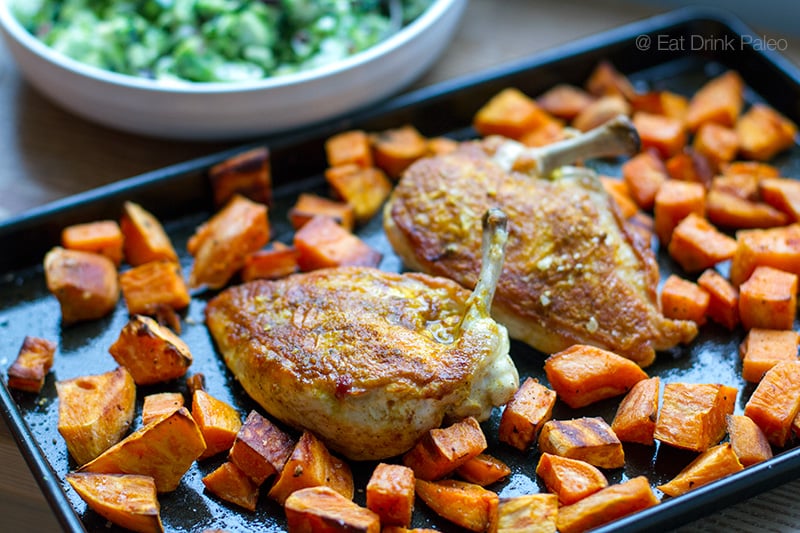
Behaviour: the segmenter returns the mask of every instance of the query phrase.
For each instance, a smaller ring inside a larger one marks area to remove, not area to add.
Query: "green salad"
[[[254,80],[306,70],[334,62],[375,45],[421,14],[434,0],[89,0],[13,0],[12,12],[26,29],[50,47],[78,61],[114,72],[153,79],[198,82],[224,82]]]

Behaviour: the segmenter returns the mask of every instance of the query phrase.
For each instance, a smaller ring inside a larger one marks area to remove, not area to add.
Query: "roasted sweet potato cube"
[[[728,127],[734,126],[740,114],[743,104],[743,98],[744,82],[736,71],[728,71],[723,74],[709,81],[694,94],[690,100],[686,118],[687,125],[691,131],[696,131],[704,123],[712,122]]]
[[[688,109],[689,100],[685,96],[668,91],[651,91],[642,93],[636,93],[629,99],[635,111],[641,111],[657,115],[661,115],[678,120],[682,123],[685,123],[685,119]]]
[[[118,338],[108,350],[118,363],[129,371],[137,385],[149,385],[172,380],[184,376],[193,360],[190,350],[184,341],[167,328],[160,325],[150,317],[136,315],[124,326]]]
[[[773,177],[775,178],[764,178],[759,181],[759,194],[764,202],[781,211],[787,214],[792,222],[796,222],[800,221],[800,182],[794,179]]]
[[[103,220],[92,222],[72,225],[63,229],[61,235],[61,245],[67,249],[96,253],[108,257],[116,266],[120,265],[123,255],[123,235],[118,222],[111,220]]]
[[[329,217],[316,216],[294,234],[294,246],[298,254],[298,265],[302,271],[309,271],[315,269],[342,266],[378,266],[382,256],[358,237],[344,229]]]
[[[77,464],[82,465],[94,459],[111,446],[119,442],[131,426],[134,416],[136,389],[131,375],[123,367],[98,375],[84,376],[56,382],[56,388],[59,402],[58,411],[58,430],[66,442],[68,451]]]
[[[416,478],[429,481],[441,478],[452,472],[472,458],[483,452],[488,447],[484,434],[477,421],[473,417],[469,417],[444,428],[438,428],[432,429],[422,437],[416,445],[403,456],[403,463],[414,471]]]
[[[175,490],[184,474],[205,449],[205,443],[198,427],[188,410],[184,406],[173,413],[156,420],[125,438],[79,469],[80,472],[139,474],[153,477],[158,493],[169,492]]]
[[[46,339],[30,336],[26,336],[15,360],[7,370],[7,384],[9,388],[35,393],[40,392],[44,384],[45,378],[53,364],[56,344]]]
[[[716,225],[727,228],[743,229],[756,228],[767,228],[786,225],[789,221],[789,216],[766,203],[743,198],[717,187],[712,187],[706,197],[706,213],[709,220]]]
[[[654,202],[654,217],[655,231],[662,245],[668,245],[672,236],[672,232],[678,224],[690,214],[695,214],[702,217],[705,211],[705,190],[702,184],[698,183],[675,180],[668,180],[662,184],[656,194]]]
[[[295,441],[271,422],[255,411],[251,411],[237,433],[230,452],[230,460],[242,469],[259,486],[271,476],[282,471],[295,446]]]
[[[642,152],[625,162],[622,167],[623,180],[627,183],[630,194],[639,207],[645,210],[653,209],[656,195],[661,186],[670,178],[663,163],[657,156],[650,152]]]
[[[498,432],[499,440],[524,451],[535,441],[543,424],[551,418],[553,408],[556,401],[556,393],[539,383],[536,379],[528,377],[507,404],[503,412]]]
[[[144,533],[159,533],[164,531],[160,516],[160,507],[153,478],[148,476],[92,473],[67,473],[65,479],[92,510],[116,525],[129,530]]]
[[[662,287],[660,298],[661,308],[665,317],[680,320],[691,320],[702,326],[705,322],[710,298],[707,292],[696,284],[673,274],[667,278]]]
[[[663,158],[668,158],[682,151],[687,142],[687,135],[682,121],[675,118],[644,112],[638,112],[633,115],[632,120],[641,140],[642,149],[647,150],[653,149]]]
[[[265,147],[258,147],[246,151],[229,158],[211,167],[209,171],[209,177],[212,187],[214,202],[218,208],[228,203],[235,195],[240,195],[262,204],[270,204],[272,199],[272,182],[269,150]]]
[[[742,324],[745,329],[757,328],[774,329],[791,329],[796,315],[797,305],[798,275],[766,266],[758,266],[749,277],[739,288],[739,312]]]
[[[398,179],[406,169],[415,161],[427,155],[428,146],[427,140],[417,129],[410,125],[406,125],[401,127],[382,131],[376,134],[371,135],[370,139],[372,146],[375,167],[383,171],[391,178]]]
[[[167,261],[178,262],[178,257],[170,239],[159,220],[152,214],[138,204],[129,201],[124,203],[123,210],[120,220],[120,228],[124,238],[123,247],[126,261],[133,266],[137,266],[154,261]]]
[[[459,146],[458,141],[447,137],[440,136],[427,139],[427,149],[428,155],[443,155],[451,153],[457,150]]]
[[[739,323],[739,294],[737,289],[724,277],[714,270],[708,269],[701,274],[696,283],[709,294],[709,302],[707,312],[708,317],[715,322],[722,325],[732,331]]]
[[[768,266],[788,272],[800,274],[800,225],[793,224],[787,227],[762,230],[747,230],[737,232],[737,248],[731,263],[730,274],[731,283],[737,287],[749,278],[757,266]]]
[[[671,257],[687,272],[696,272],[710,268],[721,262],[732,258],[736,252],[737,244],[734,239],[721,232],[703,217],[695,213],[691,213],[680,221],[672,230],[667,250]]]
[[[230,462],[225,462],[212,472],[203,477],[202,481],[207,490],[221,499],[239,506],[250,511],[255,511],[258,497],[259,487],[243,472],[234,464]]]
[[[757,102],[745,113],[739,119],[736,124],[736,132],[739,141],[741,154],[744,158],[766,161],[770,159],[778,153],[792,146],[797,132],[797,126],[788,119],[769,106]]]
[[[766,372],[781,361],[794,361],[798,359],[798,345],[800,345],[800,334],[792,330],[779,330],[752,328],[749,332],[740,346],[739,351],[742,358],[742,377],[746,380],[757,384]]]
[[[184,398],[182,394],[177,392],[164,392],[162,393],[156,393],[145,396],[142,409],[142,425],[147,425],[151,422],[165,415],[170,414],[184,406]]]
[[[57,299],[60,305],[63,324],[70,324],[75,322],[100,318],[114,311],[119,297],[119,287],[116,268],[113,262],[105,256],[94,253],[55,247],[46,254],[44,261],[45,276],[48,289]]]
[[[620,115],[630,115],[632,111],[630,104],[623,98],[615,95],[607,95],[599,98],[585,107],[572,121],[572,126],[581,131],[586,132],[599,126]]]
[[[800,409],[800,361],[783,361],[778,363],[766,372],[745,406],[744,415],[752,419],[764,433],[768,441],[775,446],[783,447],[790,436],[792,424],[797,416]]]
[[[609,351],[588,345],[576,344],[547,358],[544,367],[548,380],[559,398],[573,408],[584,407],[601,400],[624,394],[637,382],[648,378],[647,374],[633,361]]]
[[[711,185],[714,172],[711,167],[711,164],[707,158],[690,147],[686,147],[682,152],[674,155],[665,161],[665,166],[669,175],[672,179],[697,183],[701,183],[704,187],[709,188]]]
[[[189,305],[191,298],[183,278],[179,264],[169,261],[155,261],[140,265],[124,272],[118,277],[122,293],[130,315],[154,315],[164,308],[172,309],[176,311],[184,309]]]
[[[560,505],[569,505],[608,486],[608,481],[601,471],[587,462],[542,452],[535,472],[550,492],[556,494]]]
[[[298,267],[297,251],[291,246],[282,245],[281,243],[274,242],[271,249],[257,251],[250,254],[245,258],[245,263],[240,273],[242,280],[246,282],[258,279],[280,279],[298,271]]]
[[[333,190],[334,194],[351,207],[356,221],[361,224],[368,222],[372,217],[376,215],[391,192],[392,188],[391,183],[382,170],[375,168],[363,168],[352,165],[338,167],[332,167],[326,170],[325,174],[326,180]],[[348,229],[347,224],[341,224],[345,229],[352,230],[352,225]],[[323,212],[322,215],[331,216],[330,212]],[[333,217],[338,221],[339,215]]]
[[[550,420],[544,424],[538,439],[539,447],[541,452],[584,461],[600,468],[618,468],[624,465],[624,451],[621,443],[609,425],[601,417],[586,417],[569,420]]]
[[[333,135],[325,141],[325,149],[328,165],[332,167],[353,164],[363,168],[367,168],[373,166],[373,161],[372,150],[369,135],[362,130],[350,130]]]
[[[502,461],[488,454],[482,453],[467,461],[456,470],[456,474],[464,480],[482,486],[486,486],[497,482],[511,474],[511,469]]]
[[[743,415],[729,415],[726,420],[727,429],[731,446],[736,456],[744,467],[750,466],[767,460],[773,457],[772,449],[766,437],[763,432],[752,419]]]
[[[763,162],[755,161],[735,161],[722,166],[721,171],[723,176],[731,176],[742,175],[753,176],[759,180],[765,178],[780,177],[781,173],[777,167]]]
[[[205,375],[202,373],[196,373],[189,376],[185,378],[187,389],[190,395],[193,395],[195,391],[200,390],[205,390]]]
[[[648,445],[654,445],[654,433],[658,412],[658,405],[660,381],[659,377],[653,377],[648,379],[637,382],[619,404],[617,411],[611,425],[612,430],[622,442],[633,442]]]
[[[674,478],[667,483],[657,487],[665,494],[675,497],[733,473],[743,470],[743,466],[737,457],[730,443],[723,443],[710,448],[701,454],[688,465]]]
[[[194,391],[192,403],[192,415],[201,431],[206,443],[206,449],[199,459],[204,459],[231,448],[242,425],[238,411],[228,404],[214,397],[202,390]]]
[[[596,96],[616,95],[629,100],[633,99],[636,93],[632,85],[625,75],[621,73],[609,62],[604,60],[599,62],[586,81],[586,88],[588,92]]]
[[[607,487],[571,505],[559,507],[557,523],[559,533],[580,533],[611,522],[623,517],[653,506],[660,502],[652,490],[648,481],[644,476],[639,476],[622,483]]]
[[[415,497],[415,476],[411,469],[402,465],[379,463],[374,470],[366,487],[366,507],[378,515],[383,526],[390,525],[410,527]]]
[[[199,227],[189,240],[187,246],[189,253],[194,256],[194,263],[189,279],[189,286],[194,287],[205,286],[212,289],[222,288],[243,265],[248,254],[260,249],[269,241],[270,231],[266,206],[249,200],[240,195],[235,195],[224,207],[208,221]]]
[[[309,193],[302,193],[295,204],[291,209],[289,213],[290,221],[295,230],[300,228],[313,217],[317,215],[329,216],[344,228],[349,231],[353,230],[355,222],[355,215],[353,206],[349,203],[336,201],[313,194]]]
[[[527,132],[531,131],[541,124],[547,114],[535,101],[516,88],[506,88],[494,96],[482,107],[478,111],[474,117],[473,124],[478,133],[484,136],[495,135],[500,135],[514,139],[518,139]]]
[[[286,500],[284,507],[289,531],[300,532],[324,532],[345,531],[353,533],[381,533],[381,522],[379,516],[371,510],[361,507],[331,488],[322,486],[299,489],[292,493]]]
[[[732,175],[719,175],[714,177],[711,183],[710,191],[723,193],[737,197],[752,202],[759,202],[761,198],[759,190],[759,185],[761,178],[754,175],[744,174],[734,174]],[[726,195],[721,198],[726,198]]]
[[[567,135],[564,123],[560,120],[547,115],[536,128],[523,134],[519,139],[522,144],[533,147],[540,147],[565,139]]]
[[[606,176],[600,176],[600,180],[605,190],[615,202],[623,218],[627,219],[636,214],[638,210],[638,206],[632,199],[627,183],[623,180]]]
[[[310,432],[304,432],[295,446],[278,477],[268,493],[269,497],[283,505],[291,494],[303,488],[325,486],[332,489],[348,500],[352,500],[354,492],[354,485],[351,470],[347,463],[331,455],[325,445]]]
[[[593,97],[581,88],[567,84],[558,84],[536,98],[537,104],[548,113],[554,116],[568,121],[574,119],[583,109],[594,101]]]
[[[556,533],[556,519],[558,511],[558,503],[557,496],[553,494],[533,494],[500,499],[498,509],[498,524],[497,533]]]
[[[416,493],[436,514],[455,524],[468,530],[477,532],[492,531],[496,526],[498,518],[498,512],[499,498],[497,494],[474,484],[455,480],[428,481],[416,479]]]
[[[736,157],[739,146],[739,142],[736,132],[732,129],[712,122],[708,122],[701,125],[697,131],[693,142],[693,146],[696,151],[706,157],[716,169],[731,161]]]
[[[725,417],[733,413],[737,392],[736,388],[724,385],[710,384],[674,383],[665,384],[662,404],[656,424],[654,438],[660,442],[679,448],[699,452],[703,452],[720,441],[725,433]]]

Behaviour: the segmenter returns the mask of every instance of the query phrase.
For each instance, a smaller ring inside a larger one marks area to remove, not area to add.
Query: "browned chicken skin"
[[[548,354],[577,343],[590,344],[609,349],[646,366],[653,362],[656,350],[665,350],[692,339],[698,332],[694,322],[668,320],[661,314],[657,300],[658,269],[651,249],[626,224],[593,172],[569,166],[556,171],[552,180],[531,175],[542,161],[531,160],[531,174],[507,170],[511,167],[523,165],[517,143],[493,138],[481,141],[463,143],[456,153],[420,160],[407,170],[384,209],[384,228],[394,248],[409,268],[451,278],[466,287],[474,287],[476,266],[480,256],[480,242],[477,236],[481,214],[494,205],[503,209],[509,216],[509,240],[506,258],[492,310],[494,317],[508,328],[509,334]]]

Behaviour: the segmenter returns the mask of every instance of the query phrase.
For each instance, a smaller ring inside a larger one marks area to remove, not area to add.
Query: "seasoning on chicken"
[[[408,451],[425,432],[444,423],[471,416],[484,421],[494,407],[505,403],[518,388],[518,373],[509,355],[508,331],[490,317],[491,302],[504,257],[504,247],[507,236],[504,213],[494,209],[485,215],[484,246],[480,278],[472,294],[453,281],[417,273],[403,274],[389,273],[366,267],[344,267],[318,270],[272,282],[261,280],[230,288],[209,302],[205,319],[228,367],[246,390],[269,414],[294,427],[311,430],[332,449],[354,460],[387,458]]]

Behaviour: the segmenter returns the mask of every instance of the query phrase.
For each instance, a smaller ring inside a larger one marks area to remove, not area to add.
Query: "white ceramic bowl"
[[[54,51],[27,32],[10,13],[7,0],[0,0],[0,27],[10,50],[26,79],[49,99],[80,116],[115,129],[162,138],[201,140],[239,139],[297,128],[329,119],[382,100],[404,88],[424,73],[443,52],[459,22],[468,0],[437,0],[417,19],[384,41],[358,54],[314,70],[251,82],[213,83],[171,85],[163,82],[118,74],[83,64]]]

